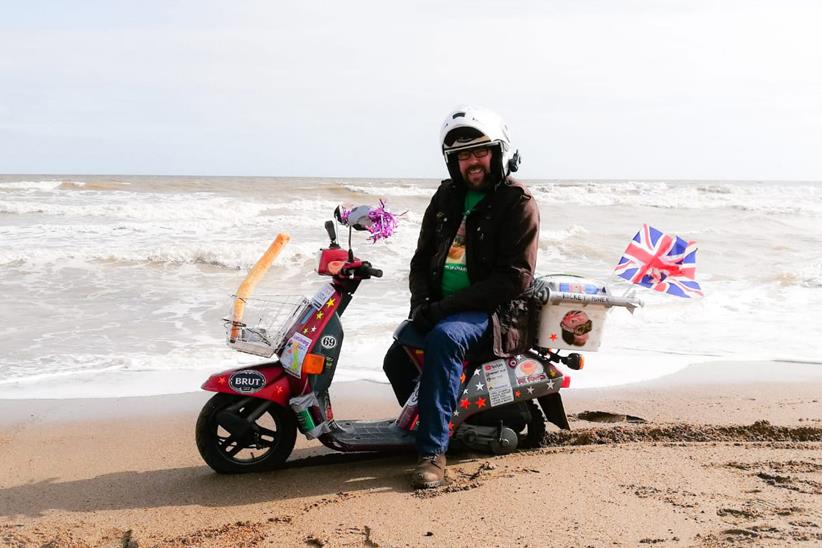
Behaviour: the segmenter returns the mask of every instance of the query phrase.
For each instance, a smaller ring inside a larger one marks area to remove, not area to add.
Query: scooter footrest
[[[415,443],[415,437],[412,433],[398,428],[393,420],[371,421],[345,420],[334,422],[333,436],[336,442],[353,449],[367,450],[379,450],[397,448],[413,447]]]

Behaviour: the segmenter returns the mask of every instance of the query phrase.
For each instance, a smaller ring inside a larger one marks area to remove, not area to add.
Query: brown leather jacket
[[[531,342],[527,327],[527,311],[519,310],[522,305],[514,300],[530,286],[533,280],[538,250],[539,222],[539,207],[525,186],[510,177],[495,186],[474,208],[466,220],[466,267],[472,285],[448,297],[442,299],[441,287],[443,268],[448,251],[460,224],[464,208],[465,186],[449,179],[442,182],[425,212],[416,251],[410,264],[411,309],[426,300],[439,301],[444,313],[449,314],[466,310],[479,310],[491,313],[494,331],[494,354],[503,357],[526,350]]]

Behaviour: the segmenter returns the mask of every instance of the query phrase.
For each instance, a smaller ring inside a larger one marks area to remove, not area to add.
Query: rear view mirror
[[[334,215],[338,222],[359,231],[363,231],[367,230],[372,226],[373,222],[369,217],[372,207],[365,205],[361,205],[353,208],[345,214],[343,209],[340,206],[335,209]]]

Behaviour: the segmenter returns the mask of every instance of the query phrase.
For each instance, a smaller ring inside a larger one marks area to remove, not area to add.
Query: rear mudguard
[[[555,392],[538,398],[539,403],[547,420],[555,425],[559,428],[565,430],[570,430],[570,427],[559,392]]]
[[[207,391],[218,392],[242,396],[246,396],[273,401],[287,408],[292,391],[288,377],[279,362],[274,362],[224,371],[210,376],[201,388]]]

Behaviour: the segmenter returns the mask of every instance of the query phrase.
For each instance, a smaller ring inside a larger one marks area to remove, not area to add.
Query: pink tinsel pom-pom
[[[378,207],[370,208],[367,215],[372,224],[367,229],[370,233],[369,239],[374,243],[381,239],[386,239],[392,236],[398,224],[397,216],[393,214],[386,209],[384,200],[380,199]],[[351,212],[356,208],[350,209],[340,206],[339,209],[339,219],[344,225],[348,225]]]
[[[396,218],[393,214],[386,210],[384,201],[380,199],[380,204],[378,208],[373,208],[368,215],[373,224],[369,229],[371,233],[370,239],[375,242],[381,239],[386,239],[393,235],[398,223]]]

